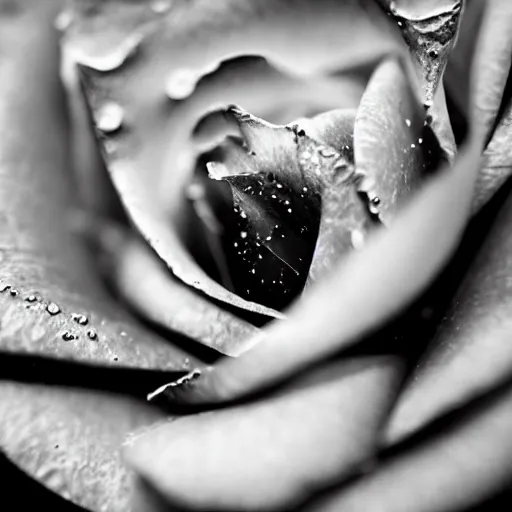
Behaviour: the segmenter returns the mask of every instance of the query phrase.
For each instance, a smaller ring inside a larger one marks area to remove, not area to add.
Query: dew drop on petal
[[[363,232],[357,229],[356,229],[351,232],[351,241],[352,245],[356,250],[362,248],[364,244],[365,240],[365,237]]]
[[[405,119],[405,122],[408,127],[411,127],[411,123],[412,124],[410,119]]]
[[[166,93],[171,100],[181,100],[186,98],[192,94],[196,86],[198,79],[197,72],[187,68],[181,68],[170,73],[166,80],[165,87]]]
[[[112,101],[109,101],[100,107],[95,116],[96,125],[99,130],[105,133],[111,133],[116,131],[122,126],[124,115],[124,110],[120,105]]]
[[[53,316],[59,314],[61,311],[60,307],[56,304],[57,303],[52,302],[47,305],[46,309],[49,314]]]
[[[19,295],[19,291],[17,289],[13,288],[11,288],[9,292],[12,297],[15,297]]]
[[[76,314],[76,313],[72,315],[72,319],[77,323],[80,325],[84,326],[88,324],[88,317],[82,314]]]
[[[62,339],[65,341],[71,341],[75,339],[75,335],[69,331],[65,331],[62,335]]]
[[[240,231],[240,236],[243,240],[244,239],[247,237],[247,232],[243,231],[241,233]]]
[[[29,295],[23,299],[27,302],[32,303],[37,301],[37,297],[34,295]]]
[[[96,340],[98,336],[96,330],[91,328],[92,329],[88,329],[86,334],[89,339],[94,341],[95,340]]]

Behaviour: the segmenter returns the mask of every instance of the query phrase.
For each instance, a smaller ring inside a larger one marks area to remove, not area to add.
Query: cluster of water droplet
[[[27,309],[31,309],[35,311],[43,311],[51,317],[64,314],[61,308],[56,302],[50,301],[45,301],[39,294],[33,293],[21,294],[19,290],[11,284],[4,282],[0,284],[0,294],[8,293],[10,297],[20,299],[24,302]],[[62,331],[61,338],[67,342],[79,339],[82,332],[80,328],[86,328],[89,324],[89,318],[85,315],[81,313],[72,313],[70,316],[71,321],[78,325],[76,329],[66,329]],[[85,330],[85,335],[90,341],[95,341],[99,339],[96,329],[89,327]]]

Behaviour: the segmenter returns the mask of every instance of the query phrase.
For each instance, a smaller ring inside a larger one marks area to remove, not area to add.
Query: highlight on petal
[[[337,2],[329,0],[314,3],[260,0],[243,4],[226,0],[214,4],[204,2],[174,2],[171,8],[154,16],[151,2],[145,4],[149,14],[143,14],[141,2],[130,2],[131,8],[124,10],[124,3],[97,2],[87,13],[76,12],[66,34],[65,45],[80,67],[86,96],[97,126],[107,166],[121,198],[136,226],[176,276],[185,283],[221,302],[270,317],[281,317],[276,311],[236,296],[206,274],[188,253],[180,227],[185,195],[198,155],[192,135],[198,122],[208,111],[235,102],[260,115],[276,107],[276,85],[282,98],[279,112],[272,113],[281,118],[301,104],[308,107],[292,116],[315,114],[329,107],[342,107],[348,97],[353,108],[361,95],[361,87],[333,73],[373,61],[388,53],[401,51],[399,41],[380,11],[370,2]],[[115,56],[128,36],[135,42],[113,66],[97,65],[99,41],[108,41],[106,55]],[[261,56],[259,62],[250,61],[251,75],[244,71],[243,56]],[[349,43],[354,51],[341,53],[333,50]],[[113,105],[121,115],[114,123],[109,114]],[[123,19],[108,21],[115,11],[123,12]]]
[[[221,510],[273,510],[296,505],[324,486],[351,475],[372,457],[376,447],[378,432],[396,392],[401,373],[399,361],[389,356],[348,360],[335,363],[314,373],[284,392],[266,399],[237,407],[185,417],[152,430],[126,449],[125,454],[130,465],[163,496],[170,501],[196,509]]]
[[[512,371],[512,354],[509,341],[512,328],[512,284],[510,280],[512,273],[512,238],[510,231],[512,220],[512,195],[508,199],[468,270],[466,276],[434,338],[428,351],[421,359],[399,400],[388,428],[388,440],[394,442],[414,432],[442,415],[467,403],[479,395],[495,387],[508,378]]]
[[[479,166],[479,153],[478,142],[470,142],[452,171],[442,171],[416,195],[415,201],[406,206],[390,228],[376,234],[361,251],[349,255],[331,272],[329,280],[319,282],[289,311],[288,320],[270,326],[254,339],[256,347],[236,360],[224,360],[189,386],[175,389],[173,399],[179,401],[206,403],[223,401],[242,396],[286,379],[310,365],[350,346],[394,316],[415,298],[439,272],[456,247],[468,217],[473,185]]]

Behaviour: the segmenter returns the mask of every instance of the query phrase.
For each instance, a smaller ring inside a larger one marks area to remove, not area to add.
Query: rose
[[[12,136],[2,145],[3,175],[8,176],[4,204],[8,222],[3,265],[12,287],[3,294],[2,340],[5,360],[15,364],[5,378],[84,387],[124,393],[124,397],[73,391],[65,388],[4,383],[2,445],[10,458],[41,481],[69,499],[92,508],[126,509],[128,496],[125,472],[116,455],[122,433],[163,416],[159,411],[126,399],[126,394],[142,394],[173,376],[135,371],[137,367],[169,370],[183,368],[184,356],[143,332],[135,344],[133,326],[119,327],[104,302],[109,301],[92,283],[85,250],[78,250],[60,218],[70,189],[60,190],[68,173],[62,159],[64,132],[55,96],[55,62],[46,58],[50,32],[41,18],[48,7],[23,8],[11,15],[5,37],[17,43],[3,62],[9,71],[1,118]],[[227,506],[274,504],[310,496],[301,492],[304,482],[312,482],[317,490],[358,470],[361,463],[372,459],[379,432],[395,399],[404,356],[382,335],[376,338],[388,357],[363,357],[363,348],[280,388],[277,395],[219,412],[189,417],[155,429],[137,440],[127,455],[132,465],[168,498]],[[174,397],[181,400],[209,402],[234,398],[287,377],[355,341],[399,310],[429,282],[449,255],[466,220],[471,181],[478,168],[479,139],[477,129],[453,169],[426,186],[387,231],[373,235],[365,250],[348,257],[331,279],[316,286],[291,309],[289,320],[265,329],[266,340],[238,360],[226,360],[188,392]],[[395,510],[399,504],[408,511],[418,506],[417,483],[421,483],[425,509],[460,508],[496,492],[507,476],[506,450],[496,448],[507,440],[507,383],[489,402],[472,403],[458,424],[435,435],[424,431],[427,450],[415,443],[399,446],[367,476],[334,491],[335,508],[352,502],[365,511],[377,505]],[[468,302],[455,308],[456,319],[442,323],[426,361],[447,365],[435,371],[425,369],[416,383],[406,388],[388,426],[387,442],[394,444],[409,432],[418,430],[430,419],[495,387],[508,373],[505,348],[499,342],[507,304],[485,301],[489,280],[505,271],[503,219],[492,232],[464,287],[458,294]],[[479,341],[450,359],[443,356],[442,348],[459,340],[457,328],[482,333]],[[491,465],[487,478],[478,480],[478,465],[467,459],[467,439],[489,454]],[[497,1],[490,9],[482,34],[483,42],[496,41],[496,21],[505,19],[493,9],[507,9]],[[492,126],[503,93],[490,98],[488,82],[476,97],[477,106],[487,99],[496,101],[484,126]],[[128,250],[131,240],[117,256],[125,266],[131,260],[145,269],[143,254]],[[475,253],[481,228],[475,220],[462,248]],[[494,76],[476,74],[503,89],[507,75],[500,64]],[[487,147],[487,156],[504,159],[503,146],[495,137]],[[110,369],[105,372],[83,365],[84,361],[105,366],[106,359],[132,371]],[[417,336],[417,317],[412,313],[404,327],[402,335]],[[435,297],[449,297],[446,276],[430,293]],[[465,491],[434,494],[431,487],[440,482]],[[482,43],[476,67],[493,64]],[[479,18],[477,2],[468,5],[466,19]],[[268,493],[255,495],[253,486],[246,486],[248,476]],[[60,341],[66,330],[79,333],[79,340]],[[240,449],[252,449],[250,463],[237,457]],[[79,326],[86,320],[70,313],[88,310],[89,325]],[[404,283],[401,264],[415,264]],[[270,461],[261,454],[265,446],[273,447],[274,458]],[[338,407],[351,412],[349,419],[331,413]],[[27,183],[40,186],[38,195],[27,194]],[[52,300],[56,300],[63,312],[52,316]],[[483,295],[475,317],[473,296]],[[320,456],[301,450],[310,442]],[[449,461],[438,459],[445,449],[453,455]],[[19,148],[29,140],[31,152],[26,155]],[[208,463],[217,462],[213,483]],[[488,364],[500,362],[498,371],[488,372]],[[506,134],[506,122],[492,133]],[[81,364],[58,363],[64,359],[78,360]],[[145,312],[162,311],[153,304]],[[474,35],[469,21],[463,29]],[[458,108],[466,109],[462,93]],[[49,233],[50,239],[43,239],[36,233]],[[467,352],[477,355],[467,364]],[[22,353],[45,357],[28,359]],[[447,378],[458,387],[443,385]],[[215,459],[211,448],[222,450]],[[483,176],[491,176],[492,162]],[[464,251],[454,261],[468,258]],[[454,208],[453,189],[459,194]],[[493,48],[493,58],[503,56]],[[452,62],[464,66],[467,59]],[[139,296],[151,297],[138,288]]]

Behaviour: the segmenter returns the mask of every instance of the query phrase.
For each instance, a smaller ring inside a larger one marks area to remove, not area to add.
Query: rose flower
[[[426,511],[496,510],[512,479],[512,348],[512,191],[511,4],[510,0],[71,0],[0,0],[0,349],[0,449],[5,491],[19,510],[45,506],[51,510],[128,511],[179,510],[297,510]]]

